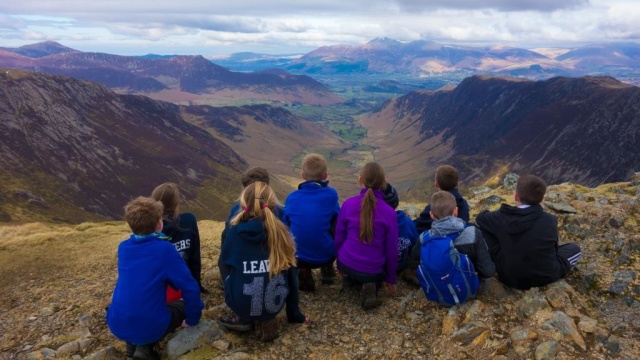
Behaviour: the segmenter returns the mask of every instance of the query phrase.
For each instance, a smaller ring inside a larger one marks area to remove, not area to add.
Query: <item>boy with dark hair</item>
[[[548,284],[553,282],[565,276],[581,257],[580,247],[574,243],[570,243],[558,246],[558,230],[556,217],[544,211],[541,204],[546,191],[546,183],[538,177],[533,175],[524,175],[519,178],[514,195],[516,206],[502,204],[499,210],[490,212],[486,210],[477,216],[476,221],[486,239],[491,257],[495,263],[500,280],[508,286],[523,290]]]
[[[467,201],[462,196],[457,189],[459,176],[457,171],[453,166],[447,165],[443,165],[436,168],[435,181],[434,185],[436,189],[449,192],[455,197],[458,210],[458,217],[467,223],[469,220],[469,206]],[[430,215],[430,206],[428,203],[425,208],[414,221],[419,233],[430,229],[433,221]]]
[[[337,191],[328,186],[327,160],[321,155],[312,153],[305,156],[303,160],[301,176],[305,181],[299,185],[297,190],[288,195],[285,202],[285,213],[282,220],[289,228],[294,237],[296,244],[296,258],[299,271],[299,286],[302,291],[315,291],[315,284],[311,269],[321,268],[322,284],[333,284],[336,274],[333,264],[335,260],[335,248],[334,244],[335,226],[338,214],[340,210]]]
[[[400,273],[406,269],[407,269],[409,262],[409,255],[411,250],[418,240],[419,234],[411,218],[402,210],[396,210],[399,204],[399,199],[397,191],[389,182],[384,191],[384,201],[393,208],[396,212],[399,233],[398,246],[398,263],[397,272]]]
[[[181,326],[192,326],[198,324],[204,306],[200,298],[200,293],[198,284],[191,274],[186,264],[174,247],[161,232],[163,224],[162,218],[163,206],[161,202],[146,197],[138,197],[125,205],[125,217],[133,233],[130,238],[120,243],[118,250],[118,277],[113,293],[112,302],[107,310],[107,323],[110,330],[115,336],[127,343],[127,356],[136,359],[154,359],[158,358],[152,347],[167,334]],[[183,299],[166,304],[166,290],[168,285],[182,291]]]
[[[269,171],[261,167],[252,167],[244,172],[241,178],[243,189],[249,185],[259,181],[269,185],[270,181],[270,176]],[[240,212],[240,202],[236,201],[232,206],[225,222],[225,226],[221,235],[221,241],[220,250],[222,247],[226,238],[230,220]],[[220,273],[220,284],[221,288],[224,288],[224,283],[225,279],[228,275],[227,267],[223,266],[220,255],[218,256],[218,266]],[[284,210],[280,206],[275,209],[276,217],[281,218],[283,214]]]

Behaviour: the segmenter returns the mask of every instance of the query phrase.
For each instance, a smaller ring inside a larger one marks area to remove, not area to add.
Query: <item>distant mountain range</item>
[[[544,81],[532,81],[520,79],[482,76],[474,76],[464,80],[453,90],[414,92],[388,102],[381,110],[361,119],[362,124],[369,129],[369,142],[377,148],[375,156],[406,189],[418,184],[431,183],[434,170],[439,164],[450,163],[459,169],[465,185],[481,182],[500,172],[535,173],[550,183],[571,182],[590,186],[610,182],[629,180],[632,174],[640,169],[640,88],[620,82],[610,77],[555,78]],[[421,195],[419,188],[414,195]]]
[[[179,98],[195,99],[233,92],[233,96],[243,99],[257,98],[262,99],[266,97],[282,101],[294,101],[311,104],[322,105],[342,102],[343,99],[330,92],[326,87],[307,75],[293,75],[281,70],[268,70],[248,73],[231,71],[208,60],[201,56],[175,56],[163,57],[159,56],[137,57],[77,51],[50,41],[16,48],[0,48],[0,66],[42,72],[98,82],[118,91],[132,93],[142,93],[149,96],[173,101],[172,96]],[[171,91],[181,91],[183,96],[172,95]],[[184,93],[201,95],[198,97],[186,95]]]
[[[215,59],[216,62],[230,68],[252,69],[252,64],[257,68],[265,68],[267,61],[272,66],[296,73],[323,75],[370,74],[408,74],[427,77],[441,74],[462,73],[467,75],[482,74],[520,76],[532,79],[543,79],[558,76],[608,75],[629,83],[640,84],[640,43],[620,43],[598,44],[566,49],[526,49],[503,46],[478,47],[440,44],[432,41],[422,40],[403,42],[387,38],[376,38],[365,44],[359,45],[338,45],[321,47],[301,56],[290,56],[288,62],[283,58],[261,54],[247,54]]]
[[[275,157],[291,158],[299,154],[304,147],[323,141],[339,141],[329,131],[297,118],[286,110],[265,105],[217,108],[206,106],[180,106],[135,95],[119,95],[100,84],[52,75],[5,68],[0,71],[0,221],[31,221],[36,220],[76,222],[90,220],[121,218],[123,205],[134,196],[149,195],[154,186],[167,181],[177,182],[184,191],[187,208],[206,218],[223,219],[240,191],[240,175],[248,166],[247,161],[227,144],[232,145],[250,157],[252,164],[274,164],[270,169],[277,168]],[[291,191],[291,186],[274,176],[272,182],[281,193]]]

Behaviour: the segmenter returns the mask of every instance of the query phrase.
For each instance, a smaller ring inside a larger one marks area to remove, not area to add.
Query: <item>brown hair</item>
[[[323,156],[319,154],[312,153],[305,156],[303,160],[302,167],[302,171],[306,181],[318,181],[323,180],[325,175],[327,172],[327,164],[326,160]]]
[[[248,185],[257,181],[260,181],[268,185],[270,182],[270,177],[269,173],[266,169],[259,167],[253,167],[249,169],[244,173],[243,173],[241,181],[242,181],[243,188],[246,188]]]
[[[151,197],[155,200],[162,202],[164,207],[163,216],[164,219],[170,220],[176,223],[179,223],[179,215],[178,211],[181,198],[180,192],[177,184],[171,182],[167,182],[160,185],[155,188],[152,192]]]
[[[455,197],[450,193],[446,191],[438,191],[431,196],[430,203],[430,208],[433,215],[437,220],[453,215],[455,209],[457,205]]]
[[[125,218],[133,233],[139,235],[147,235],[155,232],[158,221],[162,218],[163,208],[162,203],[151,198],[140,196],[129,202],[124,208],[125,214]]]
[[[370,244],[373,240],[373,214],[376,204],[376,199],[373,191],[374,189],[383,190],[386,188],[386,180],[383,168],[377,162],[368,162],[363,168],[360,175],[361,182],[367,189],[362,201],[360,216],[360,221],[359,238],[362,243]]]
[[[535,205],[540,204],[544,198],[547,186],[545,182],[540,178],[534,175],[527,174],[520,177],[517,182],[516,189],[519,199],[522,204]]]
[[[458,185],[458,172],[453,166],[449,165],[441,165],[436,170],[435,181],[438,185],[439,189],[445,191],[449,191],[455,189]]]
[[[256,181],[245,188],[241,194],[240,199],[240,211],[231,219],[230,223],[232,226],[249,220],[253,218],[259,218],[263,223],[268,234],[267,239],[269,251],[269,259],[270,277],[276,276],[282,271],[296,265],[295,252],[295,244],[286,225],[280,221],[274,213],[275,209],[278,205],[278,201],[272,189],[265,183],[260,181]]]

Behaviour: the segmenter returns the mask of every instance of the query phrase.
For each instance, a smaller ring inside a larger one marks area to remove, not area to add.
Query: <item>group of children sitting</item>
[[[367,163],[359,174],[360,193],[345,200],[340,207],[337,191],[328,185],[327,161],[320,154],[309,154],[303,160],[301,177],[304,181],[286,199],[283,208],[269,185],[269,173],[263,168],[251,168],[242,176],[243,189],[238,202],[234,204],[225,223],[218,265],[226,303],[231,311],[219,320],[221,325],[231,330],[246,331],[257,325],[262,340],[269,341],[279,336],[275,317],[285,307],[288,323],[309,322],[299,308],[299,291],[313,291],[317,288],[312,270],[320,268],[321,284],[333,284],[339,276],[345,288],[357,288],[360,292],[360,304],[366,310],[379,306],[378,292],[384,285],[390,294],[395,294],[397,275],[421,286],[427,298],[446,306],[457,305],[475,296],[481,279],[490,278],[497,272],[500,281],[513,288],[522,289],[548,284],[565,276],[582,254],[577,244],[558,245],[557,219],[544,211],[541,205],[547,186],[539,177],[531,175],[520,176],[515,193],[516,206],[503,205],[496,212],[483,211],[476,219],[477,227],[469,223],[469,205],[457,190],[458,174],[454,167],[446,165],[437,168],[434,185],[438,190],[417,219],[411,220],[399,207],[398,191],[387,182],[384,170],[377,162]],[[134,233],[118,247],[118,278],[107,314],[107,322],[113,334],[127,343],[127,355],[136,359],[154,359],[153,345],[173,329],[198,324],[203,306],[199,292],[207,292],[200,282],[200,245],[197,224],[191,213],[178,213],[180,195],[176,185],[168,183],[155,188],[151,198],[138,197],[125,206],[125,218]]]

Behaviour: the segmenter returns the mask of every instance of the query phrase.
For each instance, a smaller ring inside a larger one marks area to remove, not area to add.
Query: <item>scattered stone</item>
[[[586,344],[581,334],[578,330],[573,320],[567,315],[563,312],[559,311],[555,311],[550,319],[547,324],[552,326],[556,329],[567,339],[571,340],[583,350],[586,350]]]
[[[506,286],[502,283],[496,278],[492,277],[493,278],[483,279],[481,280],[481,284],[478,290],[478,297],[500,300],[508,296],[509,292]]]
[[[630,285],[629,282],[621,281],[614,281],[610,286],[608,290],[609,292],[613,294],[620,295],[624,293]]]
[[[476,187],[473,187],[468,190],[473,193],[476,197],[487,193],[491,191],[491,190],[492,189],[487,186],[480,186]]]
[[[185,328],[175,333],[168,342],[166,349],[168,359],[175,359],[188,352],[197,348],[201,342],[211,343],[221,337],[222,333],[217,323],[211,320],[199,321],[198,325]]]
[[[569,213],[574,214],[578,212],[574,207],[564,202],[545,202],[546,207],[547,207],[557,212],[564,213]]]
[[[559,344],[555,341],[546,341],[537,346],[535,352],[535,360],[552,360],[556,359],[556,355],[559,350]]]
[[[230,346],[229,342],[222,340],[217,340],[212,343],[212,345],[213,347],[219,350],[226,351],[229,347]]]
[[[83,359],[86,360],[106,360],[119,359],[124,357],[123,354],[116,349],[112,346],[107,347],[92,353]]]
[[[517,329],[519,330],[514,330],[510,332],[510,336],[512,343],[516,344],[525,341],[529,341],[531,342],[537,340],[538,336],[538,334],[534,331],[532,331],[528,329]]]
[[[71,342],[65,344],[61,346],[56,350],[57,356],[63,356],[75,354],[84,354],[91,344],[93,340],[89,338],[84,338],[82,339],[78,339]]]
[[[452,339],[459,342],[463,345],[468,345],[481,335],[486,336],[482,334],[490,329],[482,324],[478,323],[471,323],[466,325],[459,330],[453,333]]]
[[[619,339],[616,335],[612,335],[604,342],[604,346],[611,354],[616,355],[620,352],[621,348]]]
[[[573,307],[570,297],[564,289],[560,286],[551,286],[545,293],[547,300],[551,306],[555,309],[565,309]]]
[[[631,185],[634,186],[640,186],[640,172],[637,172],[633,174],[631,180]]]
[[[472,321],[477,319],[482,311],[483,311],[485,307],[484,303],[478,300],[474,300],[471,304],[469,308],[465,314],[463,320],[462,319],[462,324],[466,324]]]
[[[46,348],[42,348],[38,350],[30,353],[26,354],[26,359],[31,360],[37,360],[51,358],[55,358],[56,356],[56,351],[52,349]]]
[[[502,340],[495,349],[494,354],[495,355],[504,355],[508,352],[509,348],[509,341],[507,340]]]
[[[487,207],[493,205],[495,205],[501,203],[504,199],[501,197],[497,195],[491,195],[488,197],[483,199],[483,204]]]
[[[624,218],[623,218],[620,216],[613,216],[615,217],[611,217],[608,222],[609,226],[610,226],[616,229],[620,228],[622,226],[624,222]]]
[[[453,307],[448,310],[447,316],[446,314],[443,318],[442,332],[441,330],[442,335],[447,335],[451,334],[457,330],[458,328],[459,316],[457,312],[455,307]]]
[[[503,180],[503,186],[508,190],[514,191],[516,187],[518,179],[519,179],[519,175],[518,175],[514,173],[508,173]]]
[[[524,294],[521,300],[518,301],[516,305],[516,313],[520,319],[525,319],[530,317],[534,314],[541,310],[547,309],[549,308],[549,304],[545,298],[541,295],[538,288],[532,288]]]
[[[579,330],[585,333],[594,333],[596,329],[598,322],[598,321],[587,316],[583,315],[580,319],[578,326]]]

